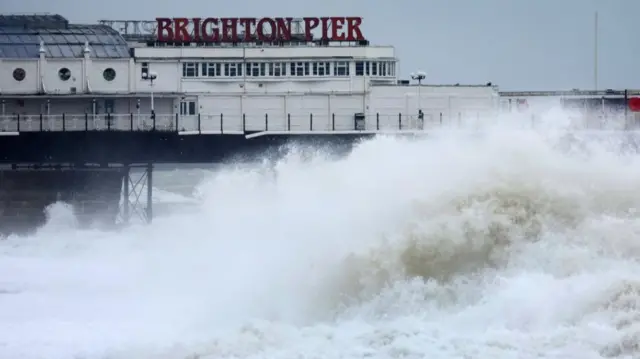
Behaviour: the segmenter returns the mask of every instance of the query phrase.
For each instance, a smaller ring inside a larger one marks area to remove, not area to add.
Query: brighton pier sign
[[[294,36],[294,27],[297,35],[299,31],[298,27],[302,27],[302,35],[307,42],[314,39],[314,32],[320,33],[320,40],[337,41],[361,41],[365,39],[360,28],[362,21],[362,17],[309,17],[300,19],[288,18],[210,18],[156,18],[157,26],[157,42],[183,42],[226,43],[262,41],[264,42],[283,41],[291,41]]]

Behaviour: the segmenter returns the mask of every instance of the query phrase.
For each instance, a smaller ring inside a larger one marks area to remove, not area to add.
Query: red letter
[[[286,41],[290,41],[292,37],[292,33],[291,24],[293,19],[291,18],[276,18],[277,30],[277,39]]]
[[[218,18],[207,18],[202,22],[201,29],[201,35],[204,42],[220,42],[219,35],[219,31],[217,26],[218,22]],[[211,27],[211,35],[208,34],[209,27]]]
[[[260,41],[270,42],[275,41],[276,33],[276,23],[273,19],[269,18],[262,18],[257,25],[257,36]],[[265,31],[265,24],[268,23],[270,28],[271,28],[269,32]]]
[[[323,17],[322,19],[321,17],[322,25],[322,39],[325,40],[329,39],[329,26],[331,18]]]
[[[174,26],[175,30],[174,39],[175,42],[187,42],[191,40],[190,35],[187,28],[189,21],[187,18],[174,18]]]
[[[319,25],[320,21],[318,18],[303,18],[303,19],[305,23],[305,37],[306,41],[311,41],[312,39],[312,30],[314,29]]]
[[[365,39],[361,31],[360,26],[362,23],[362,17],[347,17],[346,20],[348,25],[347,36],[346,41],[361,41],[365,40]]]
[[[172,41],[174,37],[174,33],[172,27],[172,20],[168,18],[156,18],[157,26],[157,38],[158,42],[163,42]],[[166,36],[165,34],[166,31]]]
[[[344,33],[345,32],[339,33],[339,30],[341,30],[345,23],[345,18],[343,17],[331,17],[332,29],[331,41],[343,41],[347,38],[346,37]]]
[[[222,24],[222,42],[238,42],[237,26],[238,18],[221,18],[220,21]]]
[[[200,30],[201,24],[201,18],[194,18],[192,19],[193,25],[193,35],[192,40],[198,42],[202,41],[201,40],[201,34]]]
[[[244,27],[244,40],[247,41],[251,41],[252,39],[252,25],[255,25],[257,19],[253,18],[240,18],[239,20],[241,27]]]

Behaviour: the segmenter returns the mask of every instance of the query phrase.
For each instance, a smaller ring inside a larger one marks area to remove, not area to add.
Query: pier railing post
[[[268,114],[265,114],[265,131],[268,131],[269,130],[268,121]]]
[[[224,134],[224,126],[223,115],[221,112],[220,117],[220,133],[223,134]]]
[[[197,117],[197,125],[198,129],[197,129],[199,134],[201,134],[201,114],[199,113]]]
[[[402,115],[403,114],[399,113],[398,118],[398,130],[402,130]]]
[[[41,113],[39,117],[39,131],[42,132],[43,130],[43,114]]]
[[[313,115],[312,113],[310,114],[309,125],[310,126],[309,129],[311,131],[313,131]]]
[[[66,120],[64,112],[62,115],[62,131],[65,132],[66,130]]]
[[[379,131],[380,129],[380,120],[379,113],[376,113],[376,130]]]
[[[332,113],[332,131],[335,131],[335,113]]]
[[[175,131],[178,132],[180,131],[179,126],[179,115],[177,112],[175,115]]]
[[[242,128],[243,132],[246,132],[246,116],[243,112],[242,117]]]
[[[130,131],[133,131],[133,120],[134,116],[133,113],[130,113]]]
[[[19,134],[20,130],[20,116],[18,113],[17,118],[17,131]]]
[[[287,131],[290,131],[291,129],[291,115],[289,114],[287,114]]]

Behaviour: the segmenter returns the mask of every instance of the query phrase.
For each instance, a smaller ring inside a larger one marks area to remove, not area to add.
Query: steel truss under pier
[[[59,201],[70,205],[79,225],[83,227],[90,226],[110,227],[131,223],[134,219],[148,223],[153,219],[153,164],[71,164],[13,164],[0,167],[0,233],[27,233],[44,224],[47,219],[47,207]]]
[[[153,216],[153,163],[134,165],[124,164],[123,169],[122,200],[117,222],[124,224],[129,224],[132,218],[138,218],[144,222],[151,223]],[[142,200],[146,191],[146,202]],[[132,172],[132,168],[141,170]]]

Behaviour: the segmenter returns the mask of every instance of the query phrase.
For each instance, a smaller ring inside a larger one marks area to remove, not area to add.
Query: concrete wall
[[[72,204],[80,225],[88,225],[96,223],[114,223],[119,210],[119,204],[121,193],[123,174],[120,170],[21,170],[0,170],[0,233],[19,232],[29,231],[46,222],[45,209],[48,205],[61,201]]]

